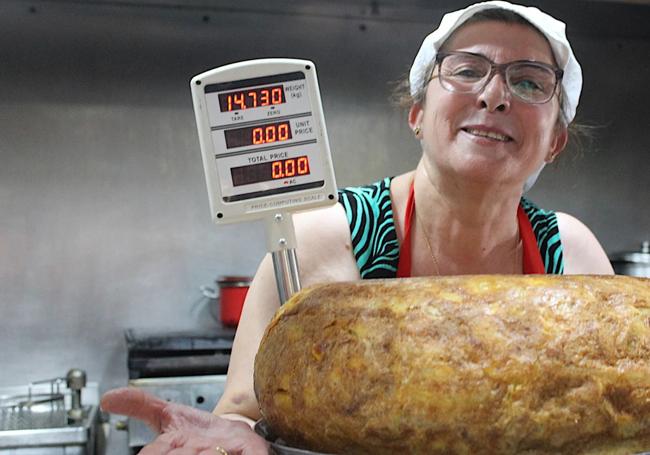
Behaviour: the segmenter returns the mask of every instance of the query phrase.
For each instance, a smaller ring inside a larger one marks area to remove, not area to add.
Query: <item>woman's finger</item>
[[[136,388],[123,387],[109,391],[103,395],[100,405],[103,410],[110,413],[118,414],[128,416],[143,421],[153,430],[158,433],[163,431],[163,427],[166,423],[164,409],[168,404],[166,401],[147,393],[140,389]]]

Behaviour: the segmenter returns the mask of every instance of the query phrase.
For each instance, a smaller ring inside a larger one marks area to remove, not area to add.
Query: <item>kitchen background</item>
[[[388,103],[389,83],[404,75],[422,40],[447,9],[465,6],[466,1],[329,1],[87,0],[34,1],[4,0],[0,2],[0,327],[0,387],[63,374],[72,365],[86,369],[90,381],[100,382],[102,390],[127,383],[123,329],[130,327],[166,330],[209,329],[214,326],[198,288],[225,274],[252,275],[265,250],[263,229],[259,223],[217,228],[211,222],[189,88],[190,77],[208,69],[243,59],[280,56],[312,59],[317,65],[337,178],[339,186],[362,184],[412,169],[418,160],[418,146],[406,124],[406,116]],[[650,1],[540,1],[532,2],[569,23],[568,32],[586,75],[578,119],[593,126],[595,139],[578,159],[567,158],[545,170],[530,196],[542,206],[572,213],[591,227],[609,253],[633,249],[650,236],[650,189],[648,148],[650,144]]]

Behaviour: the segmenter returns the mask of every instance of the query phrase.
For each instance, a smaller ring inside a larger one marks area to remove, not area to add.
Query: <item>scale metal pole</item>
[[[300,290],[301,286],[296,251],[296,245],[295,230],[291,213],[287,212],[280,212],[265,220],[267,239],[267,250],[271,252],[278,291],[281,304],[284,304],[292,295]]]

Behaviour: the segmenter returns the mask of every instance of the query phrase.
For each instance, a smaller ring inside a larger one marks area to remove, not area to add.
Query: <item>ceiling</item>
[[[67,8],[102,8],[121,11],[122,15],[135,10],[166,14],[202,14],[205,19],[211,15],[223,13],[243,13],[291,16],[304,16],[356,21],[361,23],[390,22],[429,24],[448,11],[458,9],[470,4],[473,0],[276,0],[269,1],[250,0],[13,0],[32,9],[61,6]],[[515,0],[523,4],[536,6],[568,23],[574,34],[650,39],[650,0]]]

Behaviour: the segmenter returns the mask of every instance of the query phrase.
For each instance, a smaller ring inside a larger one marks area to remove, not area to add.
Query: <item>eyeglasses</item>
[[[460,93],[478,93],[483,89],[496,73],[501,74],[505,81],[511,93],[523,101],[530,104],[540,104],[548,102],[555,93],[558,83],[563,78],[563,71],[545,63],[522,60],[499,64],[495,63],[483,55],[466,52],[450,52],[446,53],[437,53],[436,62],[439,67],[439,77],[441,86],[448,91]]]

